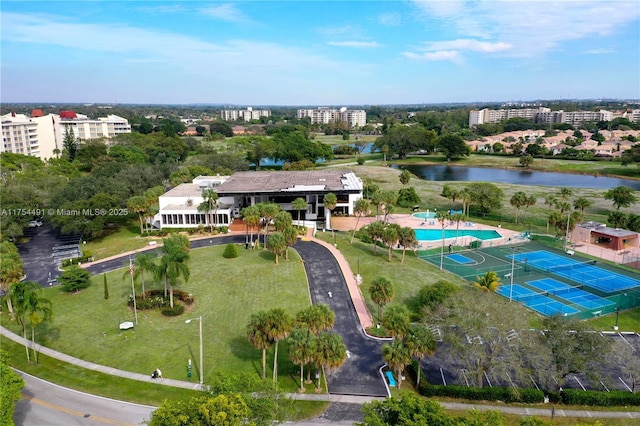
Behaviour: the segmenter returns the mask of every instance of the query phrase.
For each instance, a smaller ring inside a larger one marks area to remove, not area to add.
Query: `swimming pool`
[[[423,212],[413,213],[412,216],[417,218],[420,219],[433,219],[436,217],[436,213],[427,211],[428,212]]]
[[[462,237],[469,236],[477,238],[481,240],[486,240],[502,238],[501,234],[494,230],[474,230],[460,229],[457,233],[457,237]],[[442,239],[442,230],[436,229],[415,229],[415,233],[417,241],[433,241]],[[444,230],[444,239],[456,238],[456,230]]]

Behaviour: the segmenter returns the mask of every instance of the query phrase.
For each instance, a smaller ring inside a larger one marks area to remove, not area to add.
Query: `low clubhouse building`
[[[154,218],[153,226],[160,229],[169,228],[194,228],[205,225],[229,226],[235,218],[240,218],[243,208],[261,203],[269,202],[278,204],[283,210],[291,212],[294,219],[304,220],[307,226],[325,227],[330,229],[330,212],[323,205],[324,196],[329,193],[334,193],[337,198],[337,204],[333,211],[334,214],[353,215],[356,201],[363,197],[363,181],[351,171],[329,169],[308,171],[272,171],[238,172],[230,176],[199,176],[190,183],[180,184],[159,197],[159,212]],[[204,191],[212,188],[217,193],[218,199],[213,211],[208,212],[199,207],[205,200]],[[298,198],[303,198],[307,203],[307,209],[303,211],[296,211],[291,204]]]

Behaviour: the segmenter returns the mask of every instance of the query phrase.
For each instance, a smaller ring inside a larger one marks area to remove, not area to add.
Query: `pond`
[[[619,186],[627,186],[635,190],[640,190],[640,180],[625,179],[619,178],[549,172],[511,170],[491,168],[447,166],[441,165],[409,165],[401,167],[426,180],[435,181],[477,181],[505,183],[535,186],[547,186],[608,189]],[[399,168],[397,165],[392,167]]]

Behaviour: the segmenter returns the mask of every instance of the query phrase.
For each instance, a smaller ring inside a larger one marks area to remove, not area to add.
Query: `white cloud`
[[[435,18],[445,27],[452,29],[463,38],[471,37],[488,40],[499,40],[514,47],[508,52],[513,56],[530,57],[539,56],[551,50],[560,49],[566,42],[587,38],[608,35],[626,25],[637,21],[640,16],[640,4],[637,0],[627,1],[521,1],[475,0],[437,1],[422,1],[414,0],[414,4],[426,25],[432,26]]]
[[[507,43],[499,42],[496,43],[486,42],[470,39],[458,39],[448,41],[432,42],[426,43],[427,50],[439,51],[440,50],[467,50],[486,53],[491,53],[503,51],[511,49],[511,45]]]
[[[386,12],[378,15],[378,22],[385,26],[399,26],[402,22],[402,17],[399,13],[393,12]]]
[[[615,50],[607,48],[602,48],[598,49],[593,49],[587,50],[583,53],[588,54],[595,55],[608,54],[615,53]]]
[[[457,63],[463,61],[458,51],[452,50],[448,51],[438,51],[417,53],[413,52],[403,52],[404,56],[410,59],[416,60],[437,61],[449,61]]]
[[[340,42],[328,42],[329,45],[341,47],[366,48],[372,48],[381,47],[382,45],[376,42],[356,41],[344,41]]]
[[[237,9],[235,5],[227,3],[217,6],[213,6],[199,9],[199,12],[203,14],[211,17],[217,19],[230,22],[243,23],[251,22],[251,19],[239,10]]]

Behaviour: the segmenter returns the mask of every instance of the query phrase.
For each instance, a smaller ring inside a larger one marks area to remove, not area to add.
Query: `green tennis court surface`
[[[640,282],[639,275],[598,261],[581,257],[577,254],[570,257],[561,251],[533,242],[526,242],[513,245],[475,249],[467,249],[451,254],[447,254],[434,251],[419,253],[422,259],[439,267],[442,262],[443,268],[471,282],[490,271],[494,272],[502,279],[497,294],[522,303],[531,309],[544,315],[562,314],[580,319],[584,319],[615,312],[617,306],[622,310],[640,306]]]

